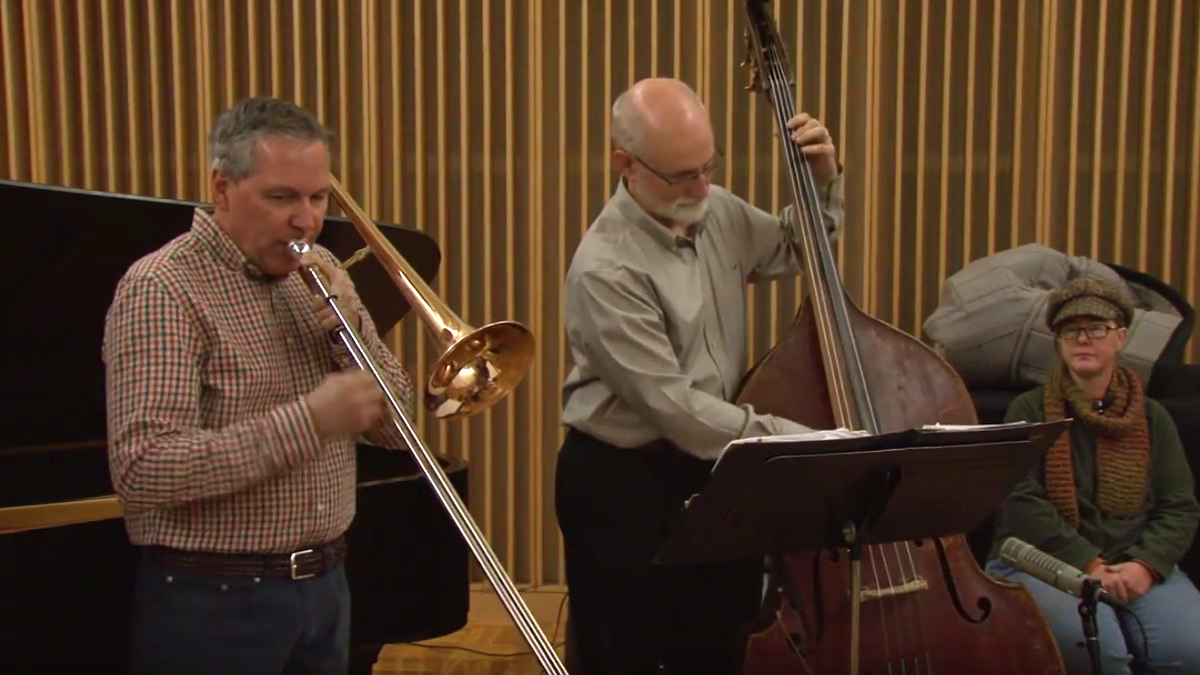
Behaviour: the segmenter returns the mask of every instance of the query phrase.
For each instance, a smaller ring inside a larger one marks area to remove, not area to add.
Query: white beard
[[[709,205],[707,197],[697,202],[688,202],[681,200],[663,206],[660,216],[669,220],[686,225],[691,225],[701,220],[707,214]]]

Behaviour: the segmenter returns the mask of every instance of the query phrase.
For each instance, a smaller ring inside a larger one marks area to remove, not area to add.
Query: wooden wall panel
[[[0,174],[5,178],[171,198],[208,199],[205,138],[219,111],[247,95],[277,95],[313,108],[336,133],[335,170],[369,214],[429,231],[444,249],[444,266],[433,288],[473,325],[507,317],[525,322],[537,336],[537,362],[521,389],[490,413],[465,423],[439,423],[421,415],[419,426],[432,447],[471,462],[471,507],[512,576],[521,584],[554,585],[565,579],[553,508],[554,459],[561,436],[559,389],[570,365],[561,324],[561,284],[573,250],[614,186],[608,147],[608,107],[614,96],[639,77],[671,74],[692,83],[706,102],[729,161],[716,179],[761,207],[777,211],[788,197],[765,99],[745,91],[742,5],[735,0],[102,0],[0,0],[2,105]],[[812,0],[773,4],[795,71],[799,108],[816,114],[832,128],[847,175],[848,229],[837,254],[848,289],[868,311],[915,334],[936,305],[943,280],[972,259],[1027,242],[1144,270],[1175,286],[1194,304],[1200,295],[1200,3],[1184,0]],[[792,320],[802,287],[796,280],[755,288],[750,307],[752,362],[765,352]],[[414,321],[395,333],[392,345],[418,377],[427,377],[432,347]],[[1200,361],[1200,340],[1191,341],[1189,360]]]

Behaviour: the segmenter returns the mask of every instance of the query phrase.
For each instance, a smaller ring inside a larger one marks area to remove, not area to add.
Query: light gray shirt
[[[565,283],[565,326],[574,366],[563,386],[563,423],[615,446],[632,448],[663,438],[684,451],[705,459],[715,459],[730,441],[740,438],[810,431],[807,427],[778,417],[757,413],[751,406],[730,403],[742,378],[746,356],[746,302],[748,282],[797,275],[803,268],[791,205],[777,217],[753,206],[719,186],[710,186],[709,211],[690,237],[680,237],[642,210],[620,181],[610,201],[589,228],[575,252]],[[843,179],[840,174],[825,193],[822,209],[827,230],[836,238],[840,233],[844,216]]]

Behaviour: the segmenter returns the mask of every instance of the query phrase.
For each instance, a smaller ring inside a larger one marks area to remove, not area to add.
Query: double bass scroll
[[[1065,671],[1048,624],[1024,586],[991,578],[977,565],[962,534],[950,536],[785,555],[771,560],[766,594],[759,617],[744,628],[741,668],[746,675],[858,673],[972,673],[983,675],[1019,672],[1056,675]],[[806,294],[792,327],[744,377],[736,400],[763,413],[780,416],[816,429],[847,428],[879,434],[917,428],[927,424],[977,424],[974,405],[962,380],[946,361],[918,339],[860,310],[842,286],[831,244],[822,222],[819,195],[808,160],[795,144],[781,143],[798,218],[798,240],[807,282]],[[787,121],[794,116],[794,92],[786,50],[764,0],[745,2],[751,87],[767,96],[780,139],[788,139]]]

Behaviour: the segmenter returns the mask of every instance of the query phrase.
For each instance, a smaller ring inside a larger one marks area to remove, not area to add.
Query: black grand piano
[[[105,317],[117,280],[131,263],[189,228],[195,203],[147,198],[0,180],[0,202],[3,206],[3,348],[0,369],[0,673],[126,672],[128,626],[136,553],[127,538],[107,469],[104,375],[100,352]],[[431,638],[457,630],[466,624],[469,593],[468,548],[409,453],[359,444],[357,516],[348,535],[347,573],[352,591],[352,673],[369,673],[383,644]],[[380,331],[386,333],[408,310],[407,303],[376,260],[369,256],[349,270]],[[427,282],[435,275],[441,259],[436,242],[417,229],[380,223],[379,228]],[[344,260],[363,245],[351,222],[330,217],[318,241]],[[467,470],[463,460],[440,456],[444,470],[463,499],[467,500]]]

